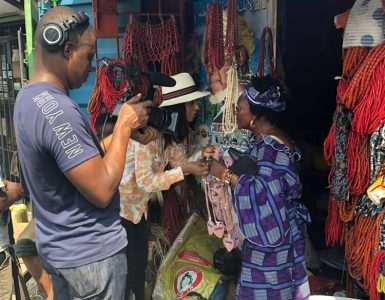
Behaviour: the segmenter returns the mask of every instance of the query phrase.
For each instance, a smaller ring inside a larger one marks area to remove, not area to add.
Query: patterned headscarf
[[[262,93],[258,91],[252,86],[248,87],[241,95],[246,98],[251,104],[260,106],[265,107],[277,112],[284,111],[286,108],[286,103],[281,97],[280,87],[275,85],[271,85],[269,89]]]

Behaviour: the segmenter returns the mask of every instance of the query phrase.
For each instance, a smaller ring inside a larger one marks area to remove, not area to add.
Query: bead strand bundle
[[[238,83],[237,66],[236,60],[234,59],[228,71],[227,85],[226,90],[226,95],[223,114],[222,119],[223,126],[223,130],[225,134],[233,134],[236,132],[237,128],[236,110],[238,97],[239,97]]]
[[[235,232],[235,227],[233,222],[232,211],[233,207],[232,204],[231,193],[228,187],[221,182],[214,179],[210,180],[207,176],[203,181],[205,193],[206,205],[208,215],[207,228],[210,235],[214,234],[219,238],[223,238],[223,243],[228,252],[237,247],[239,240]],[[211,216],[211,209],[213,213]]]
[[[202,56],[202,62],[206,67],[209,73],[219,70],[224,66],[225,62],[224,51],[223,28],[223,9],[221,4],[217,3],[213,3],[208,6],[206,19],[206,23],[203,41]]]
[[[226,38],[225,44],[226,52],[226,60],[229,61],[233,61],[231,60],[235,57],[236,49],[236,48],[238,44],[238,17],[237,4],[237,0],[228,0],[227,3],[227,15]]]

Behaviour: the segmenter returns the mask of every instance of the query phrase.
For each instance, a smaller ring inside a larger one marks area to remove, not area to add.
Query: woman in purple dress
[[[245,156],[235,163],[229,170],[222,162],[213,160],[211,164],[211,174],[215,176],[233,188],[234,204],[239,220],[240,231],[245,238],[243,243],[242,270],[238,281],[237,298],[242,300],[267,299],[297,300],[309,298],[310,294],[304,256],[304,251],[306,231],[306,223],[311,221],[306,207],[300,202],[302,188],[296,168],[296,160],[300,159],[300,154],[287,134],[276,126],[278,112],[285,111],[286,105],[283,94],[283,90],[279,83],[267,76],[262,78],[253,78],[251,86],[245,90],[238,101],[237,114],[238,128],[251,130],[254,134]],[[248,155],[248,163],[240,163]]]

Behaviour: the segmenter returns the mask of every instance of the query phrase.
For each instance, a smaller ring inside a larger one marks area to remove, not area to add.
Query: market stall
[[[337,16],[336,25],[344,28],[343,49],[343,66],[337,89],[337,106],[332,127],[325,141],[325,156],[331,166],[330,181],[329,212],[326,226],[327,242],[329,246],[339,243],[345,244],[345,255],[350,278],[357,284],[373,299],[380,299],[380,294],[384,292],[382,287],[383,275],[383,194],[382,182],[383,170],[383,96],[383,61],[385,57],[383,47],[383,2],[379,1],[356,1],[351,9]]]
[[[218,145],[228,167],[235,160],[233,150],[246,151],[250,140],[250,130],[237,130],[236,109],[238,96],[248,87],[253,76],[260,78],[267,75],[274,79],[291,81],[296,98],[288,104],[289,116],[286,128],[306,149],[303,156],[307,165],[301,165],[302,176],[305,187],[303,199],[316,223],[324,221],[327,174],[329,170],[322,157],[320,141],[326,128],[324,119],[319,127],[301,124],[301,116],[315,110],[324,116],[334,107],[335,84],[332,77],[320,83],[333,89],[332,93],[314,92],[312,69],[306,66],[306,76],[295,66],[290,66],[291,61],[302,60],[311,65],[313,59],[294,51],[285,49],[288,29],[287,25],[300,15],[293,4],[289,13],[285,1],[209,0],[189,1],[122,1],[118,0],[64,1],[39,2],[39,15],[57,5],[68,5],[87,12],[96,32],[97,51],[91,75],[82,88],[70,92],[89,119],[95,130],[98,117],[103,114],[113,115],[120,103],[140,92],[157,107],[165,101],[159,83],[153,83],[151,75],[160,73],[170,76],[183,72],[190,72],[200,89],[211,93],[201,101],[200,111],[194,125],[194,132],[183,146],[190,152],[210,144]],[[371,148],[381,144],[382,112],[381,99],[381,41],[368,46],[345,44],[343,74],[339,80],[337,92],[337,110],[331,131],[325,142],[325,153],[332,170],[330,178],[332,195],[329,202],[326,243],[331,247],[343,241],[350,275],[373,297],[378,297],[376,290],[384,280],[378,272],[383,252],[376,253],[381,244],[382,206],[374,206],[365,194],[368,186],[384,172],[378,172],[382,155]],[[212,300],[225,281],[233,289],[238,273],[226,274],[214,260],[215,254],[224,249],[233,255],[241,244],[243,236],[239,233],[233,198],[230,192],[217,185],[218,181],[210,177],[200,180],[189,176],[181,183],[173,185],[170,191],[157,194],[158,201],[149,203],[149,218],[151,222],[148,265],[146,276],[146,297],[157,299],[182,299],[193,296]],[[197,238],[190,234],[195,231],[206,233],[205,248],[192,241]],[[321,225],[311,237],[313,243],[324,245],[323,236],[319,234]],[[314,108],[317,94],[328,97],[323,106]],[[382,10],[373,16],[376,24],[383,21]],[[312,46],[296,41],[294,46],[314,50]],[[337,70],[340,57],[330,62]],[[309,23],[317,14],[315,9],[308,18]],[[331,15],[336,11],[326,12],[327,6],[322,16]],[[364,5],[367,1],[357,1],[355,6]],[[368,161],[367,156],[373,152],[374,159]],[[339,36],[333,44],[338,49]],[[313,124],[316,117],[308,117]],[[312,36],[314,43],[321,42]],[[322,61],[317,67],[322,71]],[[301,24],[302,31],[308,29]],[[377,232],[370,235],[374,227]],[[293,80],[299,74],[300,80]]]

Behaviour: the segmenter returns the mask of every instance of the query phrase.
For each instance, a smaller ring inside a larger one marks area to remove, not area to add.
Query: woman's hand
[[[218,161],[216,160],[212,160],[210,163],[210,173],[214,176],[220,179],[221,179],[222,176],[226,168],[226,167],[222,160]]]
[[[202,157],[203,159],[210,158],[214,155],[217,147],[212,145],[209,145],[202,149]]]
[[[207,163],[205,162],[189,162],[187,161],[181,165],[182,171],[184,175],[187,175],[192,174],[198,177],[207,176],[209,173],[209,167]]]

